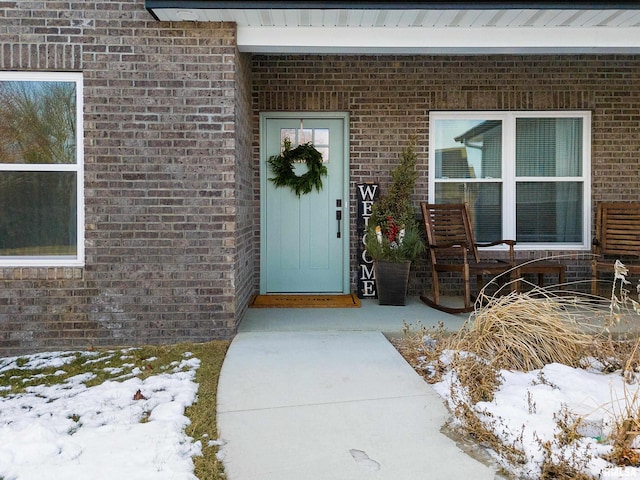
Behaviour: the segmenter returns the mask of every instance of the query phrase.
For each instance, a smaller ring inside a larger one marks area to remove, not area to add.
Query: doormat
[[[360,302],[356,294],[328,295],[308,295],[286,294],[272,294],[270,295],[254,295],[249,303],[249,307],[254,308],[360,308]]]

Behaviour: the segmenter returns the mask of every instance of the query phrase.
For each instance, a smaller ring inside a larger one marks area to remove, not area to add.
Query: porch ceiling
[[[313,1],[266,1],[146,0],[147,10],[161,21],[234,22],[238,28],[238,44],[241,51],[265,53],[364,53],[373,54],[396,53],[456,54],[511,53],[588,53],[613,53],[640,54],[640,1],[598,2],[471,2]]]

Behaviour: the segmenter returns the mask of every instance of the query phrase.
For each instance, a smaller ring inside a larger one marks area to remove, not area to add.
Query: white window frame
[[[26,171],[41,172],[54,171],[59,172],[70,171],[76,173],[77,196],[76,200],[77,210],[76,214],[77,228],[77,246],[75,255],[45,256],[0,256],[0,267],[83,267],[85,262],[85,229],[84,194],[84,156],[83,109],[83,74],[78,72],[28,72],[0,71],[0,81],[74,82],[76,86],[76,164],[14,164],[0,163],[0,171]]]
[[[519,243],[515,246],[517,250],[590,250],[591,242],[591,112],[582,110],[575,111],[435,111],[429,113],[429,202],[435,202],[435,183],[486,181],[482,179],[440,179],[436,182],[436,122],[440,120],[502,120],[502,178],[494,180],[502,183],[502,235],[504,239],[516,239],[516,182],[574,181],[583,183],[583,203],[582,210],[583,220],[582,243]],[[516,177],[515,167],[516,147],[516,118],[581,118],[583,122],[583,146],[582,175],[571,177]],[[495,247],[495,249],[503,249],[507,247]]]

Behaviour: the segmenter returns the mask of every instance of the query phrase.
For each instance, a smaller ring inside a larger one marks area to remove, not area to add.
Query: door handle
[[[340,199],[336,199],[336,208],[339,210],[336,210],[336,219],[338,224],[337,227],[337,238],[341,238],[341,231],[342,209],[342,200]]]

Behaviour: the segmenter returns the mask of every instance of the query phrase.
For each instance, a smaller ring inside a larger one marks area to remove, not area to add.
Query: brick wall
[[[593,202],[621,199],[640,201],[640,163],[638,159],[640,145],[640,56],[377,56],[297,55],[283,56],[255,55],[253,67],[256,112],[268,110],[346,111],[350,113],[351,179],[352,207],[355,203],[355,184],[367,181],[379,182],[384,189],[401,150],[412,136],[416,137],[421,161],[418,167],[420,175],[414,203],[428,197],[428,116],[430,110],[540,110],[587,109],[592,112],[592,174]],[[569,261],[568,278],[573,280],[588,277],[588,255],[578,253]],[[412,282],[412,294],[429,287],[428,268],[423,263],[415,266]],[[351,272],[355,277],[356,245],[352,244]],[[559,252],[532,252],[524,255],[537,258]],[[352,210],[351,234],[355,240],[355,210]]]
[[[251,295],[259,289],[258,280],[259,276],[255,274],[257,261],[258,239],[257,232],[259,224],[257,213],[259,209],[258,192],[259,178],[255,176],[252,159],[253,138],[252,134],[251,77],[251,54],[237,54],[238,66],[236,73],[237,102],[236,111],[237,152],[236,175],[237,228],[236,235],[236,270],[237,274],[236,287],[238,294],[236,298],[236,306],[237,318],[241,318],[247,308]]]
[[[501,110],[588,109],[593,112],[593,201],[639,199],[640,58],[629,56],[318,56],[250,56],[237,52],[234,24],[158,23],[145,11],[143,0],[101,1],[45,1],[0,2],[0,70],[81,71],[84,76],[86,266],[82,268],[0,268],[0,354],[47,349],[207,339],[232,336],[259,279],[259,220],[258,113],[267,110],[345,111],[350,113],[351,192],[360,181],[378,181],[386,189],[389,173],[410,137],[416,136],[421,159],[416,201],[427,197],[428,114],[430,110],[497,109]],[[412,281],[412,294],[422,291],[429,283],[425,263],[418,263]],[[580,253],[569,266],[569,279],[587,277],[588,262]],[[355,243],[351,245],[353,275],[355,279]]]
[[[144,8],[144,0],[105,1],[38,1],[0,2],[0,70],[61,71],[83,71],[84,78],[86,261],[85,268],[0,268],[0,354],[47,349],[183,341],[201,341],[232,335],[240,316],[235,298],[246,298],[251,287],[244,263],[252,263],[246,224],[237,225],[238,213],[244,214],[251,197],[251,175],[246,166],[236,170],[236,162],[246,163],[249,139],[236,137],[237,108],[247,109],[247,67],[242,67],[243,79],[238,88],[235,76],[239,61],[233,24],[160,23],[154,20]],[[239,245],[235,234],[242,231]]]

